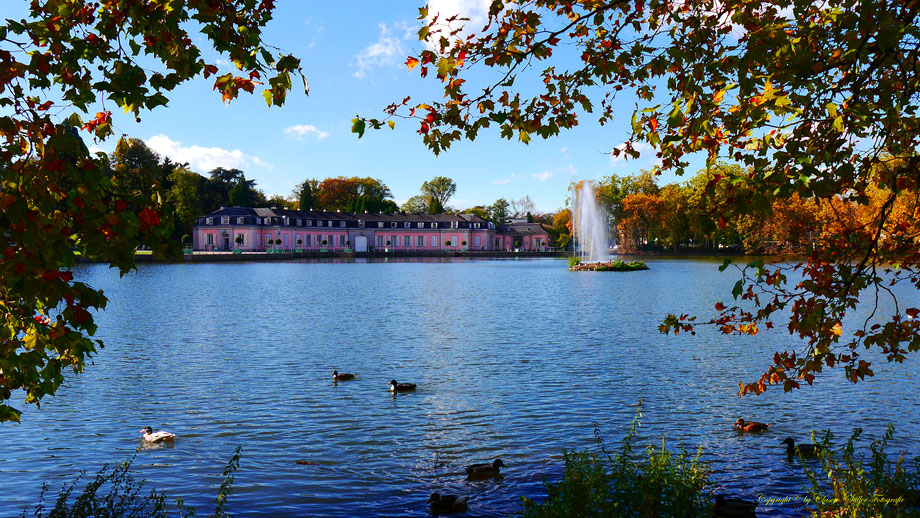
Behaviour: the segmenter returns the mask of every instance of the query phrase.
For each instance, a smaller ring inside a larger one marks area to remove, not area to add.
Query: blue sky
[[[422,182],[438,175],[452,177],[459,187],[448,205],[459,208],[492,203],[498,198],[516,199],[529,194],[540,213],[564,207],[569,181],[615,174],[626,175],[654,165],[654,154],[646,153],[637,160],[612,160],[608,152],[626,138],[633,100],[623,97],[617,122],[600,128],[589,115],[581,117],[582,126],[550,140],[533,139],[529,145],[499,139],[496,132],[484,132],[476,142],[462,142],[436,157],[424,147],[413,123],[397,124],[396,130],[368,131],[360,141],[349,130],[354,115],[381,117],[383,107],[410,94],[416,102],[442,97],[441,84],[435,79],[422,79],[406,71],[405,58],[421,49],[416,34],[421,22],[416,19],[423,0],[324,2],[305,0],[281,0],[265,35],[266,41],[299,57],[311,88],[308,98],[296,87],[282,109],[267,107],[258,89],[226,105],[212,89],[212,79],[192,81],[171,93],[169,106],[142,115],[141,123],[113,111],[116,133],[143,139],[159,153],[190,163],[192,169],[203,174],[215,166],[239,167],[268,194],[290,195],[294,185],[305,179],[342,175],[371,176],[386,182],[399,204],[418,192]],[[430,12],[460,11],[480,27],[489,0],[433,0]],[[97,145],[106,152],[114,148],[114,138]],[[211,61],[220,58],[212,51],[204,51]],[[231,67],[223,61],[217,61],[226,72]],[[207,49],[203,35],[196,42]]]

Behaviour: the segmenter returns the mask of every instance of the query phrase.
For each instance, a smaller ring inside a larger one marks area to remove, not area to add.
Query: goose
[[[355,377],[355,375],[350,373],[344,373],[340,374],[337,370],[334,370],[333,375],[333,381],[344,381],[353,380]]]
[[[466,467],[466,472],[469,477],[482,477],[482,478],[500,475],[500,468],[506,465],[498,458],[491,463],[484,463],[474,464]]]
[[[388,385],[390,386],[390,390],[394,392],[401,392],[414,391],[418,385],[410,383],[398,383],[394,378]]]
[[[804,457],[815,457],[819,451],[823,450],[823,446],[814,444],[802,444],[796,445],[792,438],[787,438],[780,443],[787,445],[787,455],[791,458],[798,452]]]
[[[716,495],[713,510],[714,516],[729,518],[756,518],[755,508],[757,507],[757,503],[739,499],[731,498],[726,498],[722,495]]]
[[[152,428],[149,426],[139,431],[143,436],[143,440],[149,442],[155,443],[164,442],[173,442],[176,436],[175,434],[164,431],[153,432]]]
[[[741,432],[762,432],[767,430],[770,425],[768,424],[757,422],[747,422],[740,418],[736,420],[733,426],[735,428]]]
[[[462,512],[467,510],[467,497],[460,497],[456,495],[442,495],[436,492],[431,494],[431,496],[427,502],[430,506],[431,511],[433,515],[444,514],[458,512]]]

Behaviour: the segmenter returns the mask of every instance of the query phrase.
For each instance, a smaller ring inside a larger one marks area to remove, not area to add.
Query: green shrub
[[[581,264],[581,261],[575,256],[571,256],[568,260],[568,264],[569,268],[571,268],[580,264]]]
[[[195,508],[186,507],[181,499],[176,500],[175,514],[171,514],[165,494],[154,489],[147,493],[143,492],[144,480],[137,480],[130,472],[133,457],[111,468],[104,464],[93,480],[86,485],[78,496],[71,498],[74,489],[85,475],[85,471],[81,471],[73,482],[61,488],[52,508],[46,509],[45,495],[48,489],[47,483],[43,483],[39,501],[34,510],[28,515],[23,510],[22,517],[31,516],[38,518],[109,518],[165,518],[169,516],[176,516],[180,518],[189,518],[195,515]],[[224,479],[217,494],[215,511],[210,517],[223,518],[227,516],[226,503],[232,489],[234,471],[238,470],[242,447],[238,447],[223,472]]]
[[[818,454],[820,469],[815,471],[803,463],[803,468],[810,484],[807,490],[808,506],[813,516],[858,517],[864,516],[881,517],[916,516],[916,507],[920,505],[920,458],[914,458],[911,470],[902,453],[893,463],[884,449],[894,433],[894,425],[889,425],[884,437],[871,443],[868,459],[863,455],[857,455],[854,444],[862,434],[862,429],[855,429],[841,452],[836,452],[832,446],[832,433],[826,433],[821,443],[824,447]]]
[[[711,498],[704,490],[708,484],[708,470],[699,459],[701,450],[691,457],[683,448],[676,454],[669,451],[663,439],[659,447],[650,445],[637,455],[634,451],[642,403],[618,451],[608,452],[595,427],[595,436],[600,453],[563,451],[565,468],[562,478],[556,483],[543,482],[549,497],[540,504],[524,497],[524,517],[640,516],[697,517],[711,512]]]

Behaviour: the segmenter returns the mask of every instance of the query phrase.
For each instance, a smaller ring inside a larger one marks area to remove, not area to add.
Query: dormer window
[[[229,225],[230,221],[230,220],[229,216],[222,216],[221,219],[221,224],[224,225]]]
[[[346,221],[342,220],[340,223],[340,227],[346,227]]]
[[[327,226],[330,227],[334,226],[333,225],[333,222],[330,220],[327,221]]]
[[[206,219],[208,225],[213,225],[214,221],[215,220],[211,217],[210,217]]]
[[[391,222],[391,228],[397,228],[397,223],[395,222]]]
[[[405,222],[404,224],[404,228],[410,228],[411,224],[410,222]]]
[[[289,217],[285,216],[283,219],[284,223],[284,225],[289,225],[290,223]]]
[[[242,225],[244,224],[245,220],[245,218],[243,217],[238,217],[237,220],[237,224]]]
[[[366,221],[358,219],[358,224],[359,228],[365,228],[365,222]]]
[[[380,221],[379,223],[378,221],[378,228],[384,228],[384,222]]]
[[[424,223],[422,222],[418,222],[417,224],[417,228],[424,228]]]
[[[452,222],[451,223],[451,228],[455,229],[459,228],[459,222],[455,221],[454,221]]]
[[[431,224],[431,228],[437,228],[437,226],[438,226],[436,222],[432,222]]]
[[[306,226],[308,227],[312,226],[312,220],[306,220],[305,223]]]
[[[302,220],[298,218],[297,220],[296,218],[296,226],[302,226]]]

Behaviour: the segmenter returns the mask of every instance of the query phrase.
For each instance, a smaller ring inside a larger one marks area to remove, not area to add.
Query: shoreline
[[[568,258],[572,252],[562,251],[532,252],[478,251],[455,252],[433,251],[347,252],[332,252],[307,251],[303,252],[280,252],[276,253],[260,252],[245,252],[241,253],[225,252],[198,252],[188,255],[184,255],[179,259],[162,259],[156,258],[149,254],[135,254],[135,263],[197,263],[220,262],[268,262],[289,261],[305,259],[345,259],[368,258],[376,259],[397,258]],[[77,263],[102,263],[106,262],[77,256]]]

